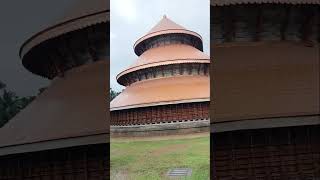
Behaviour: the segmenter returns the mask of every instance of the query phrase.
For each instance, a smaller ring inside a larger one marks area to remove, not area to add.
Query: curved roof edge
[[[248,4],[264,4],[268,3],[281,4],[316,4],[320,4],[320,0],[210,0],[211,7],[212,6],[226,6],[231,5]]]
[[[156,106],[163,105],[177,104],[186,103],[205,102],[210,101],[210,98],[201,98],[197,99],[189,99],[174,101],[165,101],[153,103],[138,104],[126,106],[117,107],[113,108],[110,108],[110,111],[113,111],[127,109],[137,108],[146,107]]]
[[[102,134],[97,134],[88,136],[72,137],[67,138],[63,139],[59,139],[44,141],[31,143],[21,144],[9,146],[0,147],[0,156],[14,154],[33,152],[39,151],[56,149],[73,147],[78,146],[88,145],[99,144],[109,143],[109,139],[110,135],[109,133],[100,133]]]
[[[139,46],[142,43],[146,40],[150,38],[167,34],[185,34],[193,36],[197,38],[201,41],[201,45],[202,43],[202,39],[201,35],[193,31],[188,30],[184,27],[176,23],[170,19],[165,16],[167,15],[164,15],[162,19],[146,34],[137,40],[134,45],[133,48],[137,55],[139,55],[136,50]]]
[[[228,131],[245,130],[254,129],[273,128],[284,127],[297,126],[318,125],[320,125],[320,114],[315,114],[313,115],[308,115],[290,116],[276,117],[272,117],[253,119],[246,119],[234,121],[213,122],[213,124],[211,120],[211,133],[228,132]]]
[[[35,46],[40,44],[45,41],[49,40],[64,34],[91,26],[96,24],[103,23],[110,21],[110,10],[103,10],[105,11],[101,11],[76,18],[51,26],[37,33],[25,41],[20,48],[19,53],[20,58],[23,58],[25,54],[31,50]]]
[[[208,64],[210,63],[210,59],[176,59],[172,60],[168,60],[157,62],[145,64],[133,67],[132,67],[121,72],[116,76],[117,82],[119,79],[119,78],[129,73],[143,69],[159,66],[175,64],[192,63],[204,63]]]
[[[209,77],[202,75],[184,75],[180,76],[174,76],[162,78],[150,79],[142,81],[136,82],[126,88],[114,99],[110,103],[110,110],[118,110],[123,109],[143,107],[155,105],[173,104],[180,103],[196,102],[205,101],[209,101],[210,97]],[[157,94],[157,96],[154,95]]]
[[[187,34],[192,35],[198,37],[202,42],[202,38],[201,35],[193,31],[188,30],[184,29],[165,29],[167,30],[162,30],[150,33],[144,36],[143,36],[137,40],[133,46],[134,51],[135,49],[138,45],[139,44],[145,40],[150,38],[153,37],[162,35],[167,34]]]

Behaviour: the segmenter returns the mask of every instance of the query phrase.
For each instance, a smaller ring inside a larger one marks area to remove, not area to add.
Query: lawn
[[[199,136],[188,136],[170,137],[150,139],[146,138],[138,139],[111,139],[111,180],[162,180],[167,179],[166,174],[169,169],[183,167],[192,168],[192,176],[187,178],[181,178],[185,180],[209,180],[209,134],[203,134]]]

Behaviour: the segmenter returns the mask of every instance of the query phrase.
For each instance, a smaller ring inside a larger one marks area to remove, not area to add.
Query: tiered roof
[[[119,83],[127,86],[125,90],[110,103],[111,110],[115,110],[166,104],[186,102],[190,102],[209,101],[209,76],[192,76],[183,75],[168,77],[154,78],[137,82],[130,84],[125,84],[124,79],[132,75],[131,73],[146,69],[164,66],[167,65],[192,63],[197,64],[210,64],[210,58],[202,52],[202,39],[200,35],[177,24],[165,16],[164,16],[160,22],[155,26],[145,35],[142,38],[138,39],[134,46],[136,53],[139,57],[130,67],[120,73],[117,77]],[[172,35],[180,35],[193,40],[192,43],[186,44],[168,44],[149,48],[145,48],[152,39],[166,37]],[[144,48],[142,51],[137,50],[140,48]],[[151,71],[156,71],[155,68]]]

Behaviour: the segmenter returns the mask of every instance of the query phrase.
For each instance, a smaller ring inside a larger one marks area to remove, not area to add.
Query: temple
[[[26,179],[30,180],[43,179],[108,179],[109,173],[109,118],[106,109],[110,106],[106,101],[108,89],[108,76],[107,69],[109,65],[109,3],[104,0],[95,0],[91,1],[81,0],[71,9],[65,17],[53,23],[30,38],[23,44],[20,50],[20,55],[24,68],[35,74],[51,80],[50,86],[29,105],[0,129],[0,180]]]
[[[110,104],[111,116],[111,130],[114,134],[132,130],[133,131],[161,130],[168,128],[173,129],[181,127],[200,128],[199,124],[204,128],[210,125],[202,122],[208,122],[209,97],[209,72],[210,58],[203,51],[202,37],[195,32],[188,30],[172,21],[168,18],[165,15],[160,22],[155,26],[145,35],[138,39],[134,45],[134,51],[138,58],[132,65],[117,75],[117,79],[118,83],[126,87]]]
[[[320,8],[320,0],[211,0],[211,56],[215,62],[211,68],[211,95],[212,103],[210,107],[211,127],[211,179],[310,179],[314,180],[320,178],[320,123],[319,88],[320,76],[319,72]]]

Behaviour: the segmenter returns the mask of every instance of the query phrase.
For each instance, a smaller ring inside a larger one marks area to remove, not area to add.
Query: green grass
[[[199,137],[184,139],[163,140],[143,141],[111,141],[111,179],[118,180],[160,180],[167,179],[166,174],[169,169],[177,167],[185,167],[192,168],[192,176],[188,178],[181,178],[187,180],[209,180],[209,135],[205,137]]]

